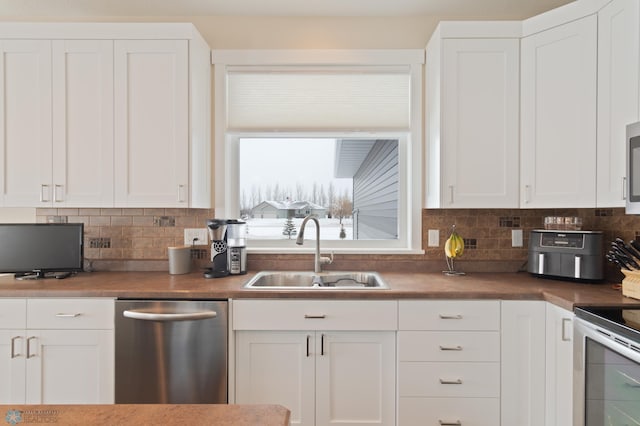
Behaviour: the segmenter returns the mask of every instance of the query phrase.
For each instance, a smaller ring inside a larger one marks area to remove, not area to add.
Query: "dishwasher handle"
[[[186,313],[166,313],[148,312],[136,310],[123,310],[123,316],[129,318],[140,320],[153,321],[175,321],[198,320],[214,318],[218,315],[215,311],[206,311]]]

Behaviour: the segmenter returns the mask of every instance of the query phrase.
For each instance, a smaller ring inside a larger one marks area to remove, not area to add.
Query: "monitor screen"
[[[0,273],[35,273],[36,277],[43,278],[47,272],[77,272],[83,270],[83,223],[66,223],[64,224],[0,224]]]

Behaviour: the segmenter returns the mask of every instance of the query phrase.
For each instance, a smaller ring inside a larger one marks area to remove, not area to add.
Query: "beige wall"
[[[309,18],[305,17],[250,17],[228,16],[203,16],[163,17],[152,16],[148,17],[111,17],[91,18],[65,17],[51,18],[34,17],[0,18],[5,21],[91,22],[190,22],[195,25],[212,48],[222,49],[363,49],[424,48],[430,36],[441,17],[386,17],[382,18],[340,17]]]
[[[0,208],[0,223],[32,223],[36,222],[36,208]]]

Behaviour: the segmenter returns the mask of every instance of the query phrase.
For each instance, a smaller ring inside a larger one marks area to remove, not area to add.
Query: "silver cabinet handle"
[[[178,187],[178,202],[183,203],[181,202],[186,202],[185,192],[185,188],[186,186],[182,184],[179,184]]]
[[[563,318],[562,321],[562,335],[561,337],[562,341],[571,341],[571,333],[566,333],[567,328],[567,324],[571,325],[572,321],[571,318]]]
[[[454,187],[453,185],[449,185],[450,197],[450,204],[454,204]]]
[[[463,318],[462,315],[459,314],[455,315],[448,315],[440,314],[439,317],[441,319],[461,319]]]
[[[450,347],[444,346],[439,346],[440,350],[443,351],[462,351],[463,349],[463,347],[459,345],[455,346],[448,346]]]
[[[462,426],[462,425],[461,421],[457,420],[458,421],[447,421],[439,420],[439,425],[444,426]]]
[[[318,315],[314,315],[306,314],[304,316],[305,319],[322,319],[326,318],[326,315],[322,314]]]
[[[33,358],[37,356],[34,352],[34,354],[31,353],[31,341],[37,339],[37,337],[36,336],[32,336],[28,338],[27,339],[27,359]]]
[[[530,201],[530,192],[531,186],[529,185],[525,185],[524,202],[526,204],[528,204]]]
[[[20,357],[23,355],[20,353],[15,353],[15,344],[16,340],[21,339],[22,341],[23,337],[21,336],[15,336],[11,338],[11,359],[18,358],[16,357]]]
[[[81,315],[83,314],[79,313],[58,313],[54,315],[56,316],[54,317],[63,318],[75,318],[80,316]]]
[[[55,184],[54,187],[54,202],[62,202],[64,201],[64,197],[59,196],[60,193],[64,194],[63,188],[65,187],[63,185]]]
[[[463,383],[461,379],[451,380],[446,380],[441,378],[440,380],[439,378],[440,384],[447,385],[459,385]]]
[[[310,340],[311,336],[309,335],[307,335],[306,338],[306,357],[309,357],[310,355]]]
[[[623,186],[622,191],[622,200],[626,200],[627,198],[627,180],[626,176],[622,178],[622,182]]]
[[[42,184],[41,186],[40,197],[40,202],[50,202],[50,185],[46,184]]]
[[[213,318],[217,316],[216,311],[205,311],[189,313],[162,313],[148,312],[133,310],[126,310],[122,313],[124,317],[140,320],[153,321],[173,321],[196,320],[200,320]]]

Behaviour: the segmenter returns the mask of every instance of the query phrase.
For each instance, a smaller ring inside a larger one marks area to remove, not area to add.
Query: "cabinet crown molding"
[[[2,22],[0,26],[0,39],[108,39],[112,40],[125,39],[185,39],[189,40],[201,37],[193,23],[96,23],[75,23],[61,22],[51,23],[29,22]]]

